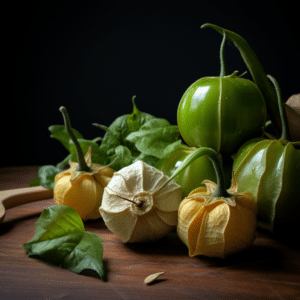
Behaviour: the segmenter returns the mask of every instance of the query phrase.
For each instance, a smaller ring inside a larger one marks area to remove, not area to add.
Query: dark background
[[[233,31],[243,36],[256,53],[266,71],[277,79],[281,87],[284,100],[299,92],[299,16],[297,2],[288,0],[258,1],[142,1],[138,2],[122,1],[109,1],[105,4],[101,1],[57,1],[53,0],[33,1],[9,1],[2,9],[3,16],[8,18],[2,30],[2,47],[8,53],[2,57],[4,64],[8,63],[3,72],[4,77],[2,113],[1,117],[2,153],[1,166],[57,164],[66,156],[67,152],[59,142],[50,138],[48,127],[53,124],[64,124],[59,108],[62,104],[67,107],[73,127],[80,131],[87,140],[105,134],[91,124],[95,122],[108,126],[116,117],[132,112],[131,97],[136,94],[136,104],[140,110],[169,120],[172,124],[176,124],[176,110],[181,97],[190,84],[204,76],[219,76],[219,47],[223,36],[210,28],[200,29],[200,25],[209,22]],[[228,41],[227,46],[227,59],[229,71],[238,70],[243,73],[246,68],[237,49]]]

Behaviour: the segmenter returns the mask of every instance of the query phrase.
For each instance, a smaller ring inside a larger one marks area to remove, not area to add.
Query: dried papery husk
[[[164,173],[149,165],[141,161],[137,162],[116,172],[107,186],[104,190],[102,204],[99,209],[106,226],[114,233],[125,243],[142,242],[155,241],[165,236],[176,227],[178,219],[178,210],[182,195],[181,187],[172,180],[167,182],[169,178]]]
[[[114,170],[109,167],[91,163],[91,147],[85,155],[85,160],[90,169],[90,172],[80,171],[77,170],[78,163],[70,161],[70,168],[67,170],[57,174],[55,178],[54,195],[54,200],[57,205],[65,205],[70,207],[77,211],[83,221],[90,219],[96,219],[100,218],[99,207],[101,205],[104,189],[112,178]]]
[[[224,258],[229,255],[243,250],[253,244],[256,236],[256,226],[257,206],[250,192],[238,193],[237,181],[234,179],[232,186],[228,191],[231,197],[215,197],[211,195],[216,190],[216,184],[207,180],[202,183],[207,186],[193,190],[181,203],[178,213],[178,223],[177,232],[180,239],[188,246],[189,252],[189,256],[206,255],[204,256]]]

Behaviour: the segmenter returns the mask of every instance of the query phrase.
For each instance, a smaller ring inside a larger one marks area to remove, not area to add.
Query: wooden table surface
[[[89,276],[75,274],[69,271],[32,258],[28,258],[22,245],[33,238],[35,231],[35,223],[38,219],[43,208],[54,205],[53,198],[24,205],[7,210],[4,223],[0,225],[0,300],[23,299],[84,299],[139,300],[170,299],[174,300],[215,299],[300,299],[300,250],[294,246],[288,245],[273,238],[269,234],[258,232],[253,246],[244,252],[229,257],[225,260],[202,257],[189,258],[186,246],[182,243],[174,232],[159,242],[148,244],[140,244],[124,245],[119,238],[109,231],[102,220],[89,221],[85,223],[85,229],[103,237],[104,254],[103,259],[108,272],[108,280],[105,282],[98,278]],[[0,169],[0,190],[27,187],[31,177],[36,176],[38,167],[13,167]],[[144,285],[144,279],[149,275],[161,271],[166,271],[153,285]]]

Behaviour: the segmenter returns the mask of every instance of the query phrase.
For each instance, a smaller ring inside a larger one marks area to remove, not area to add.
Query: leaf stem
[[[189,155],[175,171],[169,179],[163,186],[175,177],[186,168],[194,161],[198,158],[205,155],[208,155],[210,160],[211,160],[216,173],[217,181],[217,187],[215,191],[212,195],[212,196],[217,197],[228,197],[230,196],[226,189],[224,172],[222,166],[222,165],[218,157],[218,153],[214,150],[210,148],[206,147],[200,147],[202,148],[198,148]]]
[[[77,139],[72,130],[71,124],[70,121],[69,116],[65,107],[61,105],[60,109],[59,109],[63,116],[66,129],[69,135],[75,146],[76,153],[78,162],[77,170],[80,171],[90,172],[90,168],[87,165],[85,161],[83,153],[79,143]]]
[[[288,123],[287,118],[287,116],[282,99],[281,91],[278,83],[276,79],[270,75],[267,75],[267,76],[271,81],[273,84],[274,85],[277,97],[280,115],[282,130],[280,139],[288,140],[289,142],[290,138],[290,135]]]
[[[225,46],[226,38],[226,34],[224,31],[223,36],[223,37],[220,49],[220,62],[221,66],[220,77],[223,77],[227,75],[227,66],[225,58]]]
[[[136,96],[135,94],[132,98],[133,110],[132,114],[137,114],[139,111],[135,103],[135,100]]]
[[[126,122],[128,127],[129,132],[134,132],[139,130],[141,126],[138,120],[138,116],[140,113],[140,112],[135,103],[135,98],[136,98],[135,94],[132,98],[133,111],[132,112],[127,118]]]

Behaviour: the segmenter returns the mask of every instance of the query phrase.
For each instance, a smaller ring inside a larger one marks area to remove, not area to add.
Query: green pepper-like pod
[[[207,23],[201,26],[201,28],[205,28],[209,27],[215,30],[232,41],[238,49],[253,78],[254,82],[256,83],[264,97],[266,104],[268,113],[273,124],[277,132],[281,132],[280,116],[278,103],[277,102],[276,93],[275,93],[272,85],[268,79],[265,71],[256,54],[255,53],[246,41],[246,40],[239,35],[233,32],[212,24]]]
[[[226,37],[224,37],[221,46],[220,56],[221,58],[221,69],[220,76],[212,77],[203,77],[192,84],[185,92],[180,101],[177,112],[177,121],[180,133],[185,142],[191,147],[208,147],[213,149],[219,153],[230,156],[235,153],[242,144],[248,140],[255,137],[262,136],[262,129],[265,123],[266,115],[266,105],[262,94],[258,87],[253,81],[242,78],[237,75],[237,71],[230,75],[226,75],[224,57],[224,42]]]
[[[300,203],[300,142],[289,142],[289,132],[286,119],[286,116],[278,85],[275,79],[269,76],[276,88],[282,123],[282,134],[280,140],[262,139],[257,139],[249,141],[241,147],[236,156],[234,161],[233,170],[239,185],[240,191],[250,191],[254,196],[258,205],[258,226],[281,236],[282,233],[287,234],[286,230],[297,216]],[[295,231],[295,228],[290,229]]]

